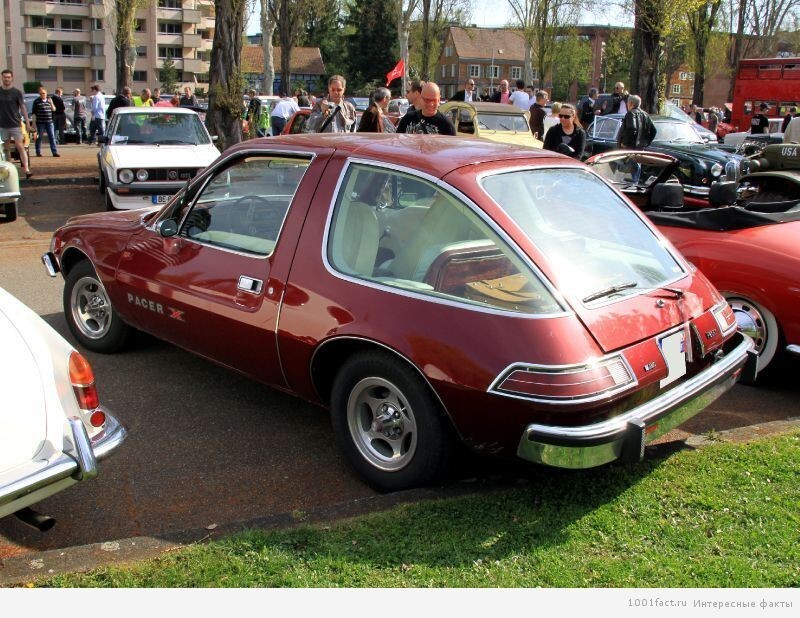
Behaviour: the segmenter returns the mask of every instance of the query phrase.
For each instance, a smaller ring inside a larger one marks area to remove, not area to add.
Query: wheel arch
[[[440,406],[440,408],[452,427],[457,428],[447,408],[438,393],[422,370],[407,357],[397,350],[386,345],[367,338],[355,336],[340,336],[323,341],[317,348],[312,357],[310,365],[312,383],[319,399],[324,405],[329,407],[333,386],[338,370],[346,360],[359,353],[373,351],[378,351],[394,357],[419,375]]]
[[[62,254],[60,260],[60,270],[64,279],[65,279],[74,266],[83,260],[90,261],[88,255],[82,251],[74,247],[68,247]]]

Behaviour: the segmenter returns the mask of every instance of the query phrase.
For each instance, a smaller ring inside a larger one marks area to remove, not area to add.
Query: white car
[[[31,511],[30,506],[80,481],[95,478],[98,470],[97,462],[111,454],[126,438],[126,431],[99,401],[92,368],[84,357],[28,307],[0,287],[0,518],[15,513],[24,521],[42,530],[49,529],[56,521]],[[89,283],[75,291],[84,297],[79,305],[87,312],[100,312]]]
[[[215,160],[220,154],[207,130],[195,111],[178,107],[123,107],[114,110],[105,134],[98,139],[103,144],[98,153],[100,191],[105,195],[105,203],[108,210],[140,208],[165,203],[201,170]]]
[[[0,211],[5,213],[4,219],[0,219],[0,221],[13,222],[17,217],[17,202],[21,195],[20,190],[18,172],[16,166],[11,163],[6,161],[2,144],[2,140],[0,140]]]

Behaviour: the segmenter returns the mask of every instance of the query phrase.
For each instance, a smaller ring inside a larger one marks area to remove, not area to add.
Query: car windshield
[[[483,188],[505,211],[543,254],[558,274],[562,290],[587,303],[601,302],[611,297],[635,294],[639,291],[661,287],[681,277],[685,271],[638,214],[598,177],[581,169],[549,169],[521,170],[487,176],[482,181]]]
[[[530,130],[527,122],[524,116],[520,114],[479,113],[477,116],[480,129],[488,130],[526,132]]]
[[[591,125],[587,133],[593,138],[598,139],[616,140],[618,130],[621,124],[620,120],[613,118],[608,118],[598,117]]]
[[[677,142],[703,144],[705,142],[694,129],[691,125],[682,122],[654,121],[657,132],[654,141],[661,142]]]
[[[162,113],[134,113],[119,116],[115,130],[111,137],[110,142],[114,144],[143,145],[160,145],[177,144],[198,145],[211,143],[207,132],[196,114]]]

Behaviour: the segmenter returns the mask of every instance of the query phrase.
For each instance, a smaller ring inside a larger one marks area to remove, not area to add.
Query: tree
[[[223,149],[242,141],[242,118],[244,110],[242,99],[244,80],[240,70],[243,35],[245,26],[246,0],[215,0],[215,20],[216,24],[211,55],[209,91],[209,106],[206,121],[211,132],[218,135]]]
[[[399,0],[396,11],[397,23],[397,33],[400,57],[404,62],[405,68],[402,83],[402,92],[406,93],[409,71],[409,40],[412,18],[419,4],[419,0]]]
[[[261,41],[264,59],[262,91],[267,95],[273,95],[273,88],[275,72],[274,67],[273,45],[272,40],[276,26],[269,8],[269,0],[260,0],[260,15]]]
[[[557,36],[564,27],[577,24],[579,11],[583,7],[575,0],[508,0],[517,26],[522,30],[525,52],[524,80],[529,84],[533,83],[534,56],[538,76],[543,81],[546,75],[551,74]]]
[[[172,59],[167,59],[163,61],[162,66],[159,71],[159,80],[161,84],[161,89],[166,93],[174,93],[176,90],[179,74],[174,62]]]
[[[310,0],[304,18],[299,40],[299,44],[306,46],[319,47],[328,75],[347,73],[346,37],[351,33],[352,27],[345,28],[342,12],[342,0]]]
[[[552,99],[564,101],[575,100],[578,92],[585,92],[591,79],[592,55],[591,47],[588,41],[578,38],[573,31],[556,40],[553,67],[553,78]]]
[[[277,27],[279,44],[281,49],[281,87],[288,95],[291,85],[291,52],[299,36],[303,22],[302,18],[305,13],[309,0],[269,0],[272,17]]]
[[[704,99],[704,89],[707,51],[713,27],[716,25],[718,14],[722,4],[722,0],[707,0],[688,13],[688,25],[693,37],[695,58],[695,73],[693,97],[692,102],[702,107]]]
[[[394,67],[397,61],[397,53],[390,41],[397,41],[397,30],[394,18],[396,9],[395,0],[354,0],[350,7],[350,11],[346,22],[355,27],[355,32],[347,38],[346,46],[349,60],[349,69],[348,82],[353,85],[348,87],[352,91],[377,83],[385,83],[385,74]]]
[[[633,37],[631,31],[626,29],[612,29],[603,49],[602,70],[602,79],[599,85],[603,92],[610,89],[617,81],[628,81],[631,73],[631,61],[633,54]]]
[[[112,35],[112,39],[116,54],[115,60],[116,72],[116,92],[121,92],[124,87],[130,87],[132,83],[132,78],[136,56],[135,30],[137,25],[136,14],[138,10],[144,8],[150,4],[153,0],[105,0],[107,18]]]
[[[449,26],[456,24],[464,24],[468,13],[471,7],[469,0],[421,0],[420,14],[421,20],[420,47],[421,51],[420,62],[420,73],[424,79],[431,79],[435,73],[435,66],[439,56],[444,37]]]

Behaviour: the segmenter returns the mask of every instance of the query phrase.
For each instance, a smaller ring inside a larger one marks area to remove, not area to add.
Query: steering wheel
[[[269,207],[270,203],[268,199],[262,196],[254,194],[249,194],[236,199],[228,210],[229,214],[228,228],[232,231],[244,232],[250,235],[255,236],[258,230],[254,227],[255,214],[260,210],[259,206]]]

